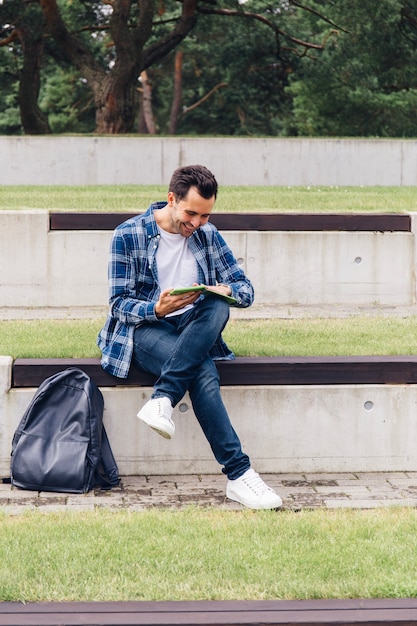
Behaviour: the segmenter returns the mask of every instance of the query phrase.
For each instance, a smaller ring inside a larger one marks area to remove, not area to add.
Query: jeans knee
[[[230,314],[230,308],[228,304],[224,301],[218,298],[214,297],[206,297],[201,304],[202,304],[202,310],[204,310],[211,320],[216,320],[219,327],[223,328],[229,320]]]
[[[220,389],[220,377],[216,365],[210,357],[207,357],[199,368],[190,388],[191,395],[195,391],[202,394],[211,393]]]

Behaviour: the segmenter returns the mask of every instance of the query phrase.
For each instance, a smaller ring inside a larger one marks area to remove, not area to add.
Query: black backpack
[[[100,390],[85,372],[76,368],[69,368],[50,377],[43,381],[21,419],[13,437],[11,459],[11,484],[17,487],[30,490],[77,493],[85,493],[96,487],[110,488],[119,484],[120,480],[117,467],[103,423],[104,400]]]

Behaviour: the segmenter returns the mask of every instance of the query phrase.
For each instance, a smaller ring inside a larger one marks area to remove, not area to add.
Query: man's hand
[[[228,285],[223,284],[219,284],[215,286],[207,286],[207,290],[222,294],[222,295],[231,296],[232,291],[230,286]]]
[[[161,318],[182,308],[189,304],[193,304],[201,295],[201,291],[195,291],[183,293],[179,295],[169,295],[173,288],[172,287],[161,292],[159,299],[155,307],[156,316]]]

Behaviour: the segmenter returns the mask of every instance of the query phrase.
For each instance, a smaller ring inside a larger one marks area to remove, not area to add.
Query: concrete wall
[[[256,469],[265,473],[296,472],[417,471],[417,456],[414,451],[417,438],[417,385],[358,385],[328,386],[277,386],[223,387],[223,397],[231,418]],[[116,388],[102,388],[105,404],[104,420],[120,472],[125,475],[146,474],[150,475],[167,474],[216,473],[220,470],[200,429],[187,395],[174,411],[173,418],[176,424],[176,435],[169,442],[157,435],[136,418],[137,411],[150,396],[151,388],[120,387]],[[35,389],[10,389],[12,358],[0,356],[0,476],[9,473],[11,445],[13,434],[34,393]]]
[[[178,166],[193,163],[202,163],[211,168],[222,185],[341,185],[352,186],[363,185],[412,186],[417,183],[417,140],[290,138],[206,138],[114,137],[28,136],[20,137],[0,136],[0,185],[26,185],[161,184],[166,185],[173,170]]]
[[[355,305],[410,306],[416,304],[416,218],[412,217],[412,232],[244,232],[232,231],[223,233],[254,285],[257,306],[303,305],[313,306],[328,305]],[[84,309],[87,316],[93,316],[95,307],[104,311],[107,305],[107,263],[111,232],[103,231],[50,231],[47,211],[0,211],[0,317],[30,317],[31,309],[57,308],[68,307]]]

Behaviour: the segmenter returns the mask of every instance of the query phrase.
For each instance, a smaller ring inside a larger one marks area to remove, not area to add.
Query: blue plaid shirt
[[[116,228],[112,238],[108,270],[110,310],[103,329],[99,333],[97,343],[102,353],[101,363],[104,370],[117,377],[124,378],[128,376],[133,353],[133,341],[135,329],[145,322],[158,322],[155,309],[160,293],[157,271],[156,252],[159,244],[160,236],[153,212],[164,207],[167,202],[157,202],[152,204],[144,214],[127,220]],[[229,285],[237,302],[234,306],[247,307],[252,304],[254,296],[252,284],[238,264],[232,252],[214,225],[207,223],[195,231],[188,239],[188,244],[197,262],[199,284],[213,285],[224,283]],[[220,336],[210,352],[213,359],[234,359],[233,355]]]

